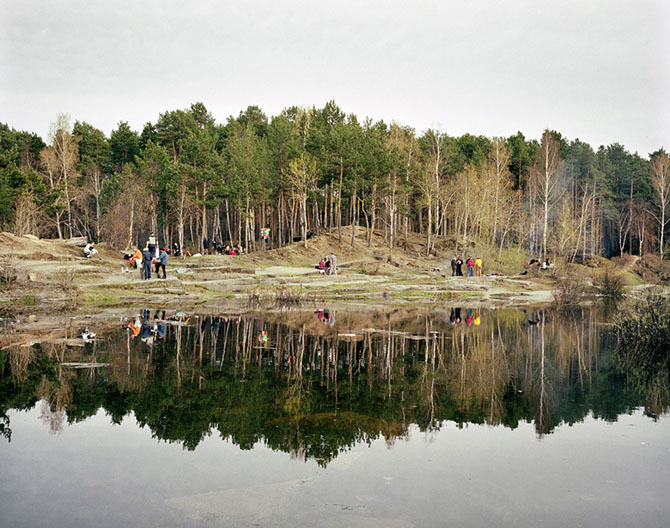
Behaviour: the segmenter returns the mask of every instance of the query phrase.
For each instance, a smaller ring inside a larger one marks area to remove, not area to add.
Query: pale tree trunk
[[[631,224],[633,220],[633,180],[631,176],[630,186],[629,209],[629,253],[632,257],[633,252],[632,245],[633,228],[632,230],[630,223]]]
[[[470,174],[469,169],[466,173],[466,201],[464,218],[463,239],[463,249],[465,250],[467,243],[468,221],[469,221],[470,205],[469,186]]]
[[[134,247],[133,242],[134,221],[134,217],[135,199],[131,197],[130,210],[129,235],[128,243],[127,245],[127,249]]]
[[[302,195],[301,198],[301,213],[302,217],[301,222],[302,233],[303,243],[304,248],[307,248],[307,219],[306,200],[306,196]]]
[[[372,237],[374,232],[376,219],[376,197],[377,185],[373,183],[372,189],[371,200],[370,223],[370,227],[368,235],[368,247],[372,247]]]
[[[427,209],[428,213],[427,226],[427,237],[426,252],[426,256],[430,255],[431,248],[432,220],[432,204],[429,204]]]
[[[352,230],[351,239],[351,247],[354,247],[355,240],[356,218],[356,208],[357,190],[355,186],[354,189],[351,200],[351,226]]]
[[[397,176],[394,172],[393,177],[393,182],[390,199],[389,200],[389,217],[390,222],[389,229],[389,252],[388,261],[392,262],[393,247],[395,240],[396,214],[396,201]]]
[[[337,194],[338,201],[337,212],[338,234],[339,242],[341,245],[343,236],[342,233],[342,197],[343,175],[343,160],[340,156],[340,161],[339,182]]]
[[[185,259],[184,237],[185,233],[185,211],[186,189],[185,185],[182,184],[180,195],[180,199],[178,209],[178,237],[182,260]]]
[[[665,254],[664,247],[664,234],[667,223],[667,210],[670,203],[670,157],[664,153],[657,156],[652,160],[651,167],[651,180],[652,186],[657,195],[657,203],[659,207],[660,218],[656,217],[659,224],[659,253],[662,260]]]
[[[201,233],[200,242],[201,250],[204,254],[204,240],[208,235],[206,211],[207,186],[206,182],[203,182],[202,196],[201,219]],[[211,240],[210,243],[211,246]]]

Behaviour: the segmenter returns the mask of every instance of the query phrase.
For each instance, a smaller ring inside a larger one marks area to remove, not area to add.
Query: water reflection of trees
[[[612,337],[591,309],[585,309],[563,316],[541,312],[506,311],[469,315],[476,324],[457,323],[440,314],[406,316],[401,320],[391,314],[356,318],[338,317],[337,328],[314,323],[313,314],[295,314],[285,323],[252,317],[208,317],[192,319],[188,325],[168,324],[165,338],[149,346],[125,331],[112,333],[90,346],[73,348],[62,344],[2,352],[2,380],[0,388],[0,417],[10,408],[28,408],[41,398],[44,416],[55,431],[64,423],[83,420],[103,408],[116,424],[132,411],[140,425],[149,427],[155,437],[193,449],[213,431],[246,449],[259,442],[301,458],[314,458],[324,465],[344,449],[382,437],[390,444],[408,434],[409,426],[416,423],[422,431],[438,430],[448,420],[462,427],[470,423],[517,427],[520,422],[533,422],[538,435],[549,433],[559,424],[579,422],[589,413],[610,420],[640,404],[611,362]],[[72,370],[62,366],[63,361],[105,362],[107,367]]]

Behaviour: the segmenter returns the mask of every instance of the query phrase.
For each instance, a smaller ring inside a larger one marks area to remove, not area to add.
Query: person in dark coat
[[[160,276],[159,270],[162,269],[163,275],[163,279],[167,279],[166,268],[168,260],[167,248],[162,248],[160,253],[159,260],[156,265],[156,273],[159,279]]]
[[[148,247],[145,247],[142,253],[143,276],[143,280],[147,280],[151,279],[151,265],[153,256]]]
[[[459,255],[456,260],[456,275],[462,277],[463,275],[462,267],[463,263],[463,261],[461,257]]]

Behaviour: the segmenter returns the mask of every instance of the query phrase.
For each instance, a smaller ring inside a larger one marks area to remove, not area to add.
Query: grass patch
[[[40,299],[38,297],[34,296],[26,296],[18,298],[14,301],[14,302],[19,305],[24,306],[34,306],[40,303]]]

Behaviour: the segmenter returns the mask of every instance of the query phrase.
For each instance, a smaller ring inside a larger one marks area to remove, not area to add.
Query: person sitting
[[[181,255],[181,250],[178,242],[173,242],[172,249],[172,255],[176,257]]]
[[[319,262],[314,268],[322,272],[325,270],[325,259],[323,258],[321,258]]]
[[[133,253],[125,254],[123,258],[130,268],[134,268],[136,269],[140,267],[142,259],[142,254],[138,248],[135,248]]]
[[[227,254],[233,256],[237,256],[238,254],[235,248],[231,248]]]
[[[329,258],[327,258],[324,263],[324,274],[327,275],[331,275],[332,271],[331,262]]]
[[[88,242],[83,251],[83,253],[84,257],[89,258],[93,257],[94,255],[99,254],[97,250],[94,246],[94,242]]]

